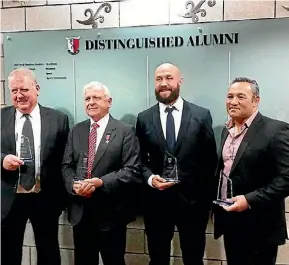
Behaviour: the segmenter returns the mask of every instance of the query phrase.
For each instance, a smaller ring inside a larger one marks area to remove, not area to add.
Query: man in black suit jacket
[[[105,85],[97,82],[91,82],[84,87],[84,96],[86,112],[90,118],[77,124],[70,132],[63,162],[63,174],[67,190],[71,197],[71,204],[69,208],[69,220],[73,226],[75,253],[75,265],[81,265],[98,264],[99,251],[104,265],[125,265],[124,257],[126,242],[126,225],[131,220],[130,204],[129,200],[133,200],[130,195],[134,186],[139,180],[139,145],[134,128],[113,118],[109,113],[112,101],[109,91]]]
[[[23,239],[27,221],[29,218],[33,228],[37,252],[37,265],[51,264],[60,265],[60,256],[58,240],[58,218],[65,206],[65,189],[61,173],[61,164],[66,141],[69,130],[67,116],[60,112],[49,108],[43,107],[37,103],[37,99],[40,87],[37,83],[33,72],[25,68],[12,71],[8,78],[8,82],[13,106],[6,107],[1,109],[1,225],[1,265],[21,265]],[[31,154],[34,158],[30,161],[24,161],[15,155],[22,152],[20,137],[27,123],[33,131],[32,138],[29,138]],[[27,187],[27,180],[31,181]]]
[[[289,195],[289,125],[284,122],[271,119],[262,115],[258,112],[259,96],[259,88],[257,82],[248,78],[236,78],[232,83],[227,94],[227,110],[231,119],[227,122],[222,134],[219,163],[217,172],[218,180],[221,171],[225,174],[224,183],[228,177],[232,184],[233,198],[228,200],[235,203],[230,206],[216,206],[214,219],[215,223],[215,239],[223,235],[228,265],[275,265],[278,246],[284,244],[287,237],[285,214],[284,198]],[[230,195],[228,185],[219,185],[218,193],[225,201]]]
[[[202,265],[205,245],[205,232],[207,224],[214,182],[214,173],[217,162],[216,146],[212,126],[212,119],[209,110],[183,100],[179,95],[182,78],[177,67],[168,63],[158,66],[155,72],[155,94],[159,103],[139,114],[137,121],[137,133],[140,142],[142,163],[143,163],[142,172],[145,181],[144,216],[150,259],[150,265],[170,265],[170,248],[176,225],[179,233],[183,261],[185,265]],[[180,182],[176,183],[168,182],[163,178],[163,166],[166,150],[177,159],[177,166]],[[169,119],[169,111],[166,107],[173,109],[172,113],[173,119]]]

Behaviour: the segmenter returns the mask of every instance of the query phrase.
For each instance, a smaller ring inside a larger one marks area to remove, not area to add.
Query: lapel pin
[[[109,142],[111,134],[110,133],[106,135],[106,141],[105,141],[107,145]]]

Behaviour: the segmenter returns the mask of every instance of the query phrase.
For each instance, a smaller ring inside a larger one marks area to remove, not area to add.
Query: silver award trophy
[[[81,151],[78,161],[76,169],[76,177],[73,179],[76,181],[83,180],[87,178],[88,159],[88,155],[83,151]]]
[[[163,172],[161,177],[165,179],[168,182],[179,182],[178,169],[177,163],[177,159],[172,155],[168,152],[167,151],[165,152],[163,168]]]
[[[229,206],[233,204],[233,202],[230,202],[226,200],[233,198],[233,183],[231,179],[225,174],[224,174],[222,170],[220,173],[219,182],[218,186],[217,199],[213,201],[213,203],[222,206]]]
[[[19,158],[23,161],[27,163],[28,162],[32,162],[33,160],[32,148],[31,146],[30,139],[27,137],[21,134],[20,135],[20,151]]]

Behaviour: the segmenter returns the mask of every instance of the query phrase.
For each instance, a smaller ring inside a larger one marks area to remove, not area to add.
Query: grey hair
[[[21,76],[27,77],[31,80],[35,82],[36,85],[37,83],[36,77],[33,71],[27,68],[17,68],[19,69],[15,69],[12,71],[11,72],[8,77],[8,82],[11,82],[9,81],[15,77],[13,76],[19,75],[23,75]]]
[[[238,78],[234,78],[230,85],[230,86],[234,84],[235,83],[240,82],[244,82],[249,83],[252,91],[255,96],[259,96],[260,92],[259,94],[259,86],[256,80],[251,79],[246,77],[236,77]]]
[[[107,86],[100,82],[94,81],[93,81],[89,83],[84,86],[83,92],[85,95],[86,90],[89,89],[93,89],[98,91],[100,90],[104,90],[104,93],[107,98],[111,98],[111,94],[108,88],[107,87]]]

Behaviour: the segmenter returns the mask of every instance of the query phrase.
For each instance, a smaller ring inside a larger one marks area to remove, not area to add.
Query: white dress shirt
[[[97,123],[99,127],[98,126],[97,131],[96,148],[96,153],[98,148],[98,147],[102,138],[108,123],[109,119],[109,113],[107,114],[98,121]],[[94,119],[90,119],[91,126],[94,123],[96,123],[92,120]],[[90,132],[92,128],[90,125]]]
[[[41,141],[41,122],[40,109],[38,104],[37,104],[30,114],[30,119],[32,126],[34,140],[35,158],[35,173],[36,183],[32,189],[30,191],[26,191],[22,186],[18,184],[17,193],[21,193],[38,192],[40,191],[40,163]],[[20,147],[22,130],[26,119],[23,115],[19,110],[16,110],[15,119],[15,131],[16,149],[16,153],[19,157],[20,151]]]
[[[166,112],[165,111],[167,107],[175,107],[175,109],[172,113],[174,119],[175,129],[175,133],[176,139],[174,140],[177,140],[178,135],[181,123],[182,114],[183,108],[183,99],[180,97],[178,97],[178,98],[174,104],[172,105],[166,105],[162,103],[159,103],[160,118],[163,132],[164,134],[165,139],[166,137],[166,127],[167,117],[168,113]],[[148,180],[148,184],[153,187],[152,183],[152,179],[154,175],[151,175]]]

